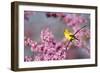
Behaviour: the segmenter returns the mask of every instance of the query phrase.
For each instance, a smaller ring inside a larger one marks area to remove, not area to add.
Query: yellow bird
[[[69,40],[69,41],[76,40],[74,39],[78,40],[75,35],[81,30],[87,26],[86,24],[85,26],[84,26],[77,30],[74,34],[69,31],[68,29],[64,29],[64,34],[65,38]]]
[[[72,34],[74,33],[72,33],[67,29],[64,30],[64,35],[66,39],[71,40],[78,39]]]
[[[79,39],[77,39],[75,35],[81,30],[87,26],[86,24],[85,26],[84,26],[77,30],[74,34],[69,31],[68,29],[64,29],[64,34],[65,38],[69,40],[69,41],[66,47],[68,51],[68,47],[71,41],[72,42],[74,40],[78,40],[79,41]]]

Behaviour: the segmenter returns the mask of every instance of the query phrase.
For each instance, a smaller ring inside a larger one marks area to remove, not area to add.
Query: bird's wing
[[[64,35],[66,39],[71,40],[73,38],[69,35],[74,35],[66,29],[64,31]]]

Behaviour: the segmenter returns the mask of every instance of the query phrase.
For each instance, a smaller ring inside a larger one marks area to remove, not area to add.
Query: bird
[[[64,29],[64,35],[67,40],[73,40],[77,38],[73,35],[74,34],[67,29]]]
[[[78,40],[79,41],[78,37],[77,39],[75,35],[79,32],[81,31],[79,30],[81,30],[87,26],[86,24],[85,26],[84,26],[79,29],[74,33],[73,33],[67,29],[64,29],[64,32],[63,32],[66,39],[69,41],[66,47],[68,47],[71,41],[72,42],[74,40]]]

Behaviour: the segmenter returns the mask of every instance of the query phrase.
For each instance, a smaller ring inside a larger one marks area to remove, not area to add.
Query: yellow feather
[[[64,33],[65,38],[69,40],[74,39],[74,38],[69,35],[73,35],[74,34],[70,32],[70,31],[66,29],[65,28]]]

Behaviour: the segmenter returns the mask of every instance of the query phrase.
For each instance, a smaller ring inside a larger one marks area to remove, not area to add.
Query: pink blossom
[[[88,28],[85,28],[81,30],[75,35],[77,39],[78,37],[79,40],[78,41],[74,41],[74,44],[81,48],[87,48],[88,47],[86,43],[88,40],[89,42],[90,36],[90,32]]]
[[[29,39],[27,39],[27,42],[30,43],[31,47],[31,51],[36,51],[40,53],[36,53],[38,54],[34,57],[34,61],[38,61],[47,60],[47,61],[52,60],[59,60],[67,58],[66,57],[65,50],[65,46],[61,44],[64,44],[60,42],[59,43],[55,42],[54,37],[52,33],[49,29],[50,28],[48,28],[44,29],[41,33],[41,41],[42,39],[41,43],[36,43],[32,41]]]
[[[66,25],[70,26],[74,26],[73,27],[81,24],[86,23],[86,22],[85,18],[84,18],[77,14],[66,14],[66,15],[63,19]]]
[[[53,34],[52,33],[49,29],[50,28],[45,28],[45,29],[41,31],[41,38],[42,42],[46,41],[49,42],[53,40],[54,38]]]
[[[33,58],[30,56],[25,56],[24,61],[29,62],[29,61],[33,61]]]

